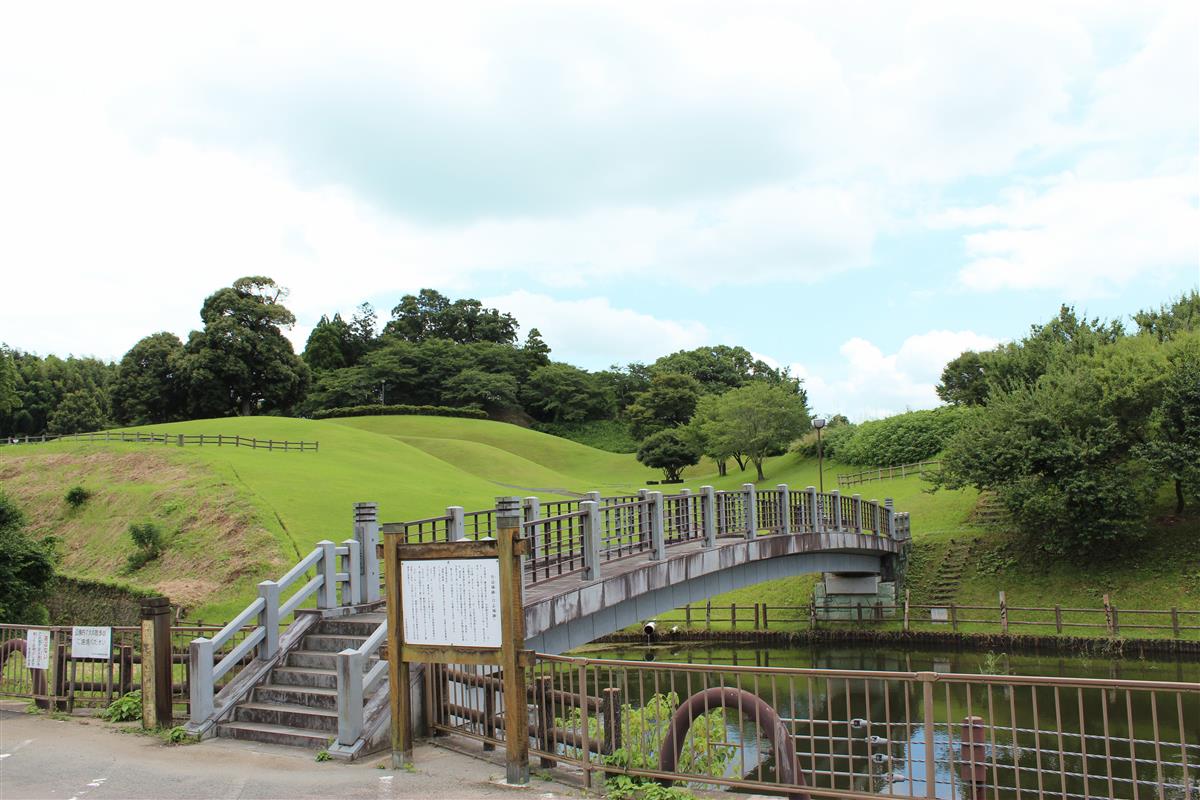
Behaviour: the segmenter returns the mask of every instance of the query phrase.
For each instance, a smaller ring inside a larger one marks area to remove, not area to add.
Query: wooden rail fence
[[[941,466],[940,460],[922,461],[887,467],[881,467],[854,473],[837,474],[837,480],[839,487],[856,485],[881,480],[907,477],[913,475],[922,475]]]
[[[225,446],[288,452],[319,451],[319,442],[264,439],[237,435],[175,434],[135,431],[104,431],[98,432],[57,435],[45,434],[39,436],[9,437],[0,441],[0,446],[11,446],[46,443],[55,441],[114,442],[184,446]]]

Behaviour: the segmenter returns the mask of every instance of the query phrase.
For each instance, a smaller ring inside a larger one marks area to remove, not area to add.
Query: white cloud
[[[485,304],[511,312],[522,324],[525,331],[537,327],[552,350],[571,353],[576,364],[594,369],[636,361],[649,361],[663,354],[702,346],[709,337],[709,331],[701,322],[666,320],[630,309],[614,308],[605,297],[595,297],[577,300],[559,300],[547,295],[518,290],[502,296],[484,299]]]
[[[824,414],[843,413],[855,421],[880,417],[912,409],[932,408],[940,404],[935,389],[945,364],[966,350],[986,351],[998,345],[1000,340],[970,331],[935,330],[907,337],[895,352],[888,354],[875,344],[861,337],[854,337],[844,342],[838,350],[842,360],[823,374],[800,363],[791,364],[792,374],[804,379],[811,406],[815,412]]]

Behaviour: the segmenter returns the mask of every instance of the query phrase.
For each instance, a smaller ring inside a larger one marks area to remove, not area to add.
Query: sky
[[[31,352],[119,357],[141,337],[163,329],[187,337],[205,295],[243,275],[266,274],[288,288],[297,351],[320,316],[371,302],[385,319],[401,295],[426,287],[483,300],[540,329],[555,357],[592,370],[718,342],[740,345],[804,378],[814,412],[862,419],[938,404],[934,388],[946,360],[1019,337],[1067,303],[1092,316],[1123,317],[1200,287],[1200,31],[1196,3],[1073,3],[406,3],[6,4],[0,19],[0,341]]]

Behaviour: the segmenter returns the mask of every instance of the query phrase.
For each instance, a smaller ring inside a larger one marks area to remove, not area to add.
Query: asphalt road
[[[466,800],[501,798],[508,800],[547,800],[580,796],[579,790],[535,779],[529,788],[515,788],[496,784],[504,777],[502,767],[441,748],[425,745],[415,751],[416,772],[376,768],[387,759],[375,757],[361,763],[315,762],[314,754],[285,747],[219,739],[183,746],[166,746],[158,738],[122,732],[99,720],[74,718],[65,721],[0,709],[0,800],[124,800],[169,798],[182,800],[237,799],[251,800],[324,798],[386,800],[390,798],[420,798],[424,800]]]

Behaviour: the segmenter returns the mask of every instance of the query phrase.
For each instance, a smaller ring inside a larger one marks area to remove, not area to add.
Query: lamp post
[[[818,445],[818,449],[819,491],[823,494],[823,451],[821,433],[827,422],[825,418],[821,417],[817,417],[812,420],[812,424],[817,433]]]

